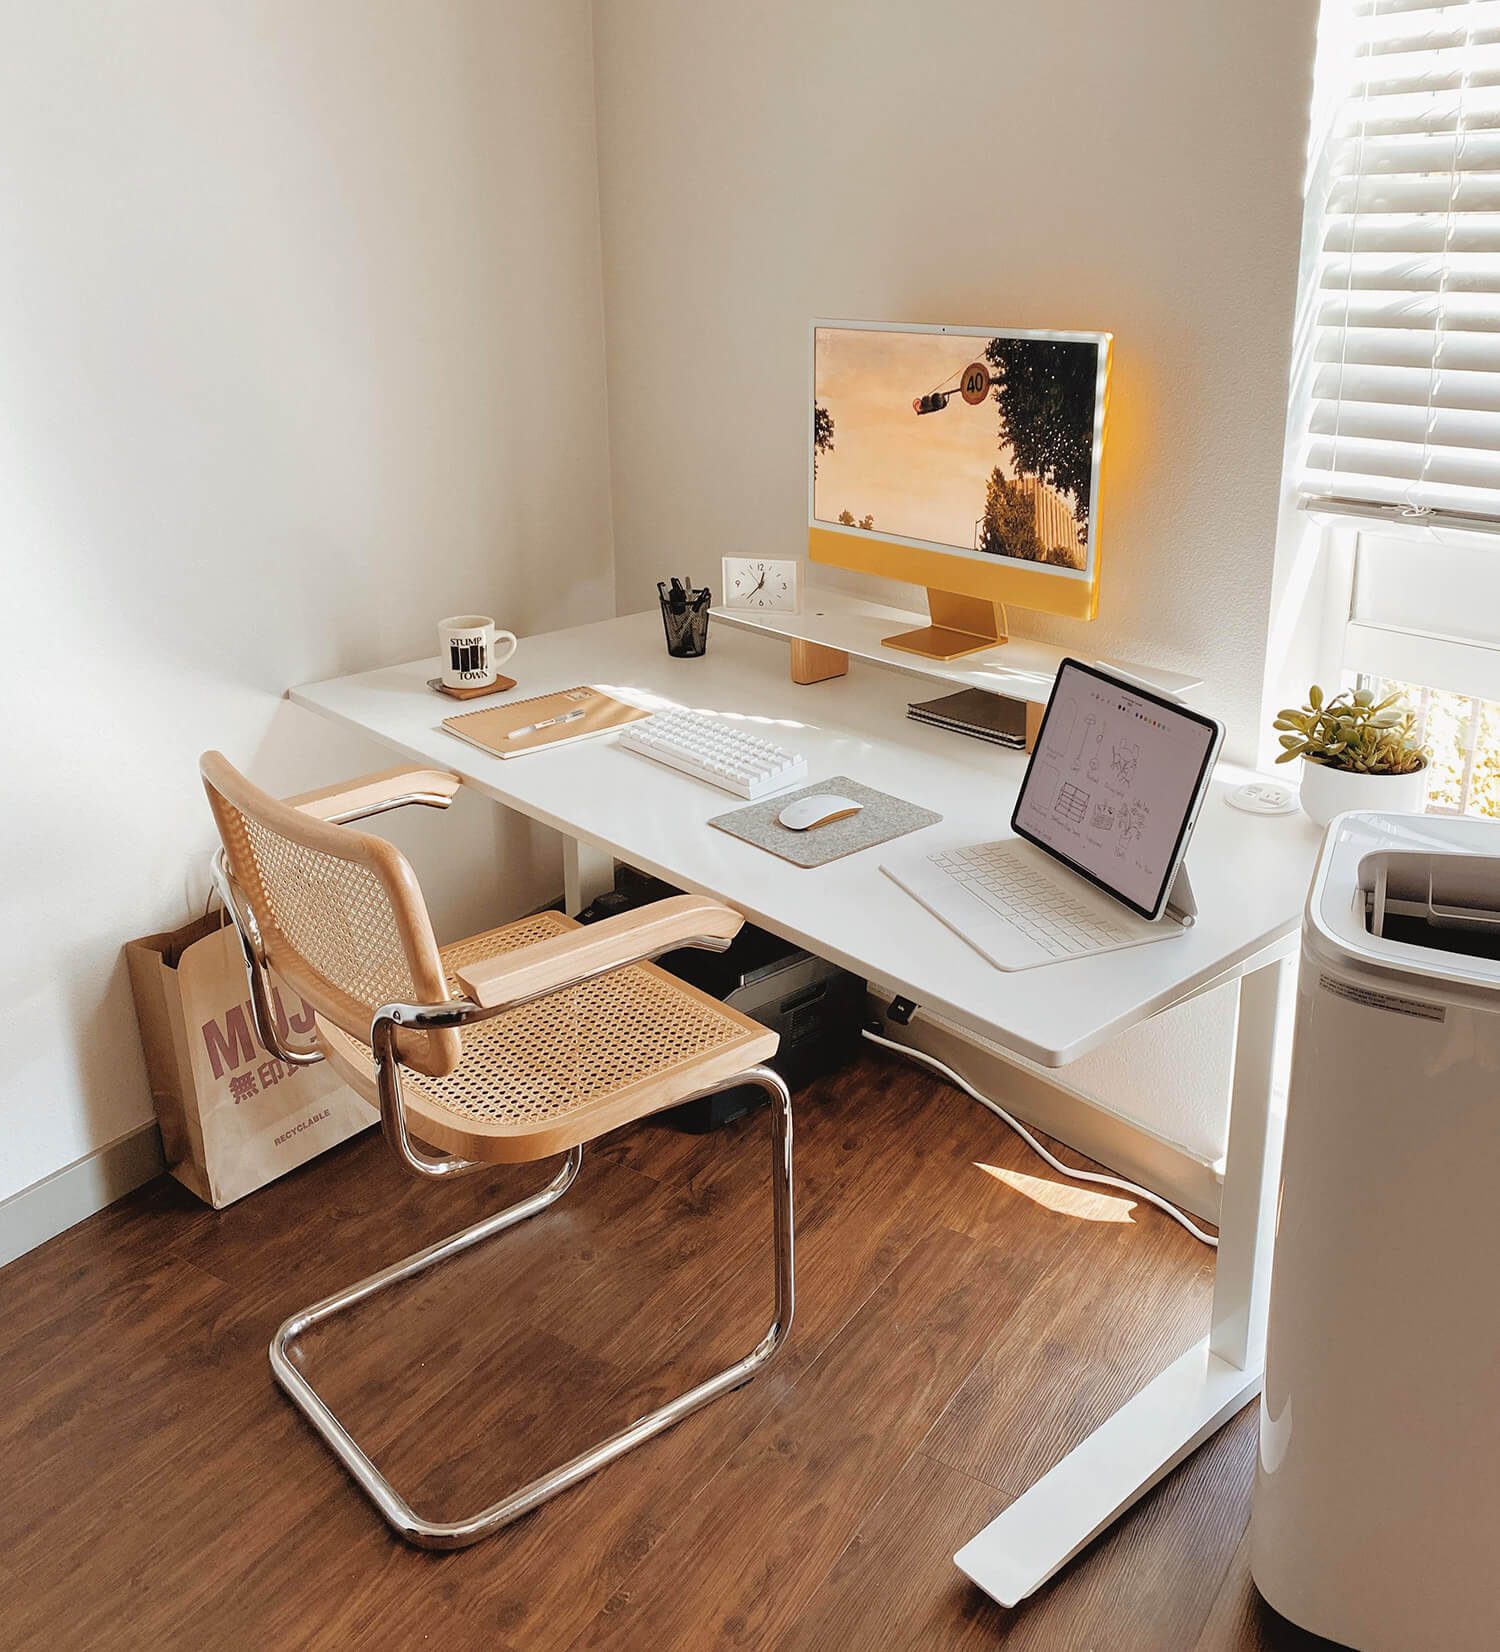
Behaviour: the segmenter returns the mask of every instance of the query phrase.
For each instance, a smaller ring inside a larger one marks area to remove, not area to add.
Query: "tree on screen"
[[[987,554],[1037,561],[1045,558],[1036,533],[1034,500],[1024,487],[1007,479],[998,466],[993,470],[987,485],[985,509],[980,528],[979,550]]]
[[[841,525],[858,527],[868,532],[874,528],[874,518],[872,513],[857,519],[847,508],[840,512],[836,519]]]
[[[1011,447],[1018,472],[1037,477],[1072,497],[1081,532],[1086,532],[1089,515],[1095,394],[1098,370],[1097,348],[1089,344],[1052,340],[992,338],[984,352],[995,373],[994,397],[999,409],[1001,441]]]
[[[815,403],[814,436],[814,471],[817,475],[818,455],[834,448],[834,422],[832,416],[824,406]]]

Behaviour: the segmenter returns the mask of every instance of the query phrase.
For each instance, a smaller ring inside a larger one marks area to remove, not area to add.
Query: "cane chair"
[[[654,966],[649,960],[682,945],[724,950],[744,919],[709,899],[683,895],[586,926],[551,910],[439,947],[413,871],[396,847],[349,824],[403,806],[447,807],[460,784],[456,776],[431,769],[398,769],[282,801],[257,789],[219,753],[209,752],[199,766],[222,842],[214,877],[241,939],[257,1033],[270,1052],[295,1066],[325,1060],[379,1112],[385,1140],[407,1171],[424,1178],[449,1178],[491,1165],[564,1157],[553,1179],[537,1193],[289,1317],[270,1343],[275,1378],[397,1533],[422,1548],[457,1549],[489,1535],[753,1376],[774,1357],[790,1329],[794,1298],[791,1117],[788,1090],[764,1062],[776,1052],[777,1035]],[[774,1318],[763,1340],[742,1359],[475,1515],[446,1521],[421,1517],[367,1456],[288,1356],[294,1340],[340,1312],[549,1208],[575,1180],[585,1143],[667,1107],[740,1084],[757,1085],[771,1097]],[[268,969],[297,991],[315,1013],[310,1043],[293,1046],[278,1030]]]

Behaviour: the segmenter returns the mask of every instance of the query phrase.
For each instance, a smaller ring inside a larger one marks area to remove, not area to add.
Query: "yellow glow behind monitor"
[[[979,651],[1005,640],[1005,604],[1091,620],[1097,610],[1099,491],[1111,340],[1110,334],[822,320],[812,323],[812,390],[809,438],[809,559],[926,587],[933,625],[886,639],[887,645],[944,660]]]

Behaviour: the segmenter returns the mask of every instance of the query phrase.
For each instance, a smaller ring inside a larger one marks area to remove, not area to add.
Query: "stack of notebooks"
[[[928,701],[911,703],[908,708],[908,718],[1020,750],[1025,748],[1028,702],[980,689],[970,688]]]

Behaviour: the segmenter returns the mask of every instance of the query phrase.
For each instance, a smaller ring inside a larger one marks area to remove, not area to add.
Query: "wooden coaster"
[[[516,686],[514,679],[498,674],[493,684],[485,686],[471,686],[459,688],[452,688],[443,684],[441,678],[429,679],[428,686],[439,693],[456,700],[465,701],[506,691]]]

